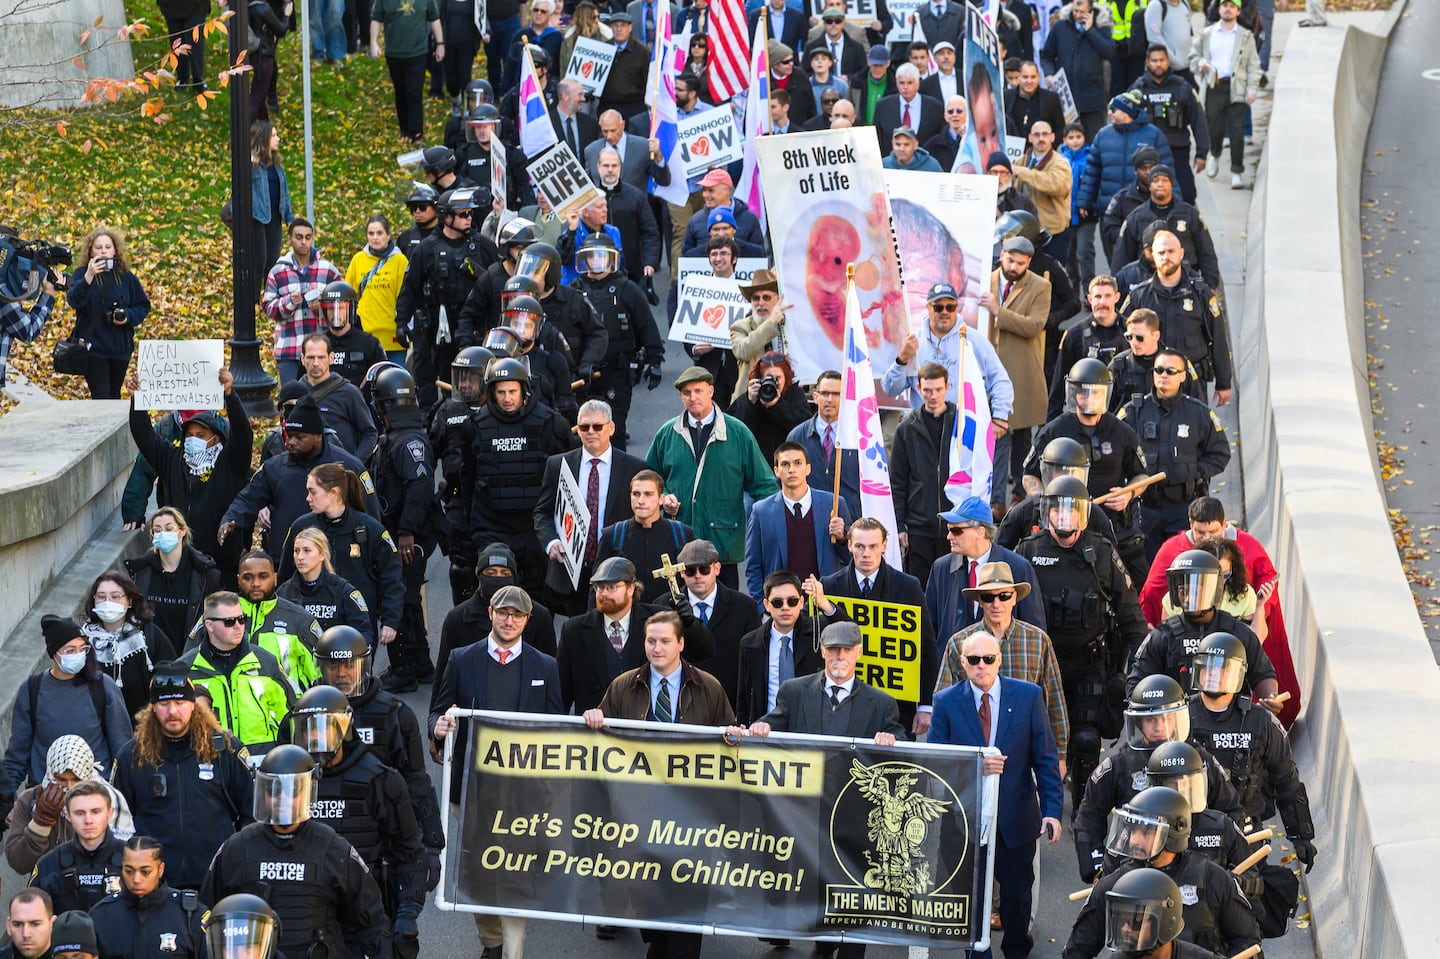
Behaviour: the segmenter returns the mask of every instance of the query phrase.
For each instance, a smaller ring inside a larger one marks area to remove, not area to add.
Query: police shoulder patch
[[[393,552],[398,552],[398,549],[389,531],[387,530],[382,531],[382,538],[390,547]]]
[[[366,493],[371,494],[375,494],[375,488],[370,474],[368,470],[361,470],[360,477],[363,487]]]
[[[1213,410],[1209,410],[1209,414],[1212,424],[1217,432],[1224,432],[1224,427],[1219,418],[1217,413]]]
[[[425,456],[424,442],[418,439],[414,439],[407,442],[406,447],[414,461],[418,463],[423,463]]]
[[[1211,295],[1207,304],[1209,310],[1214,317],[1218,318],[1220,314],[1220,309],[1218,305],[1218,300],[1215,295]]]
[[[350,597],[362,612],[369,612],[366,602],[359,589],[350,591]]]

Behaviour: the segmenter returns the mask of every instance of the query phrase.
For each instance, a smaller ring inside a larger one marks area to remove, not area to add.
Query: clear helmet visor
[[[311,818],[311,806],[316,781],[314,772],[275,774],[256,769],[254,780],[254,817],[257,822],[274,826],[289,826],[301,823]]]
[[[321,754],[329,756],[340,750],[348,736],[352,719],[349,713],[307,713],[293,717],[293,742],[313,755]]]
[[[1211,652],[1201,652],[1196,654],[1193,660],[1192,681],[1192,690],[1201,692],[1220,695],[1239,692],[1243,687],[1246,674],[1246,663],[1243,659],[1224,656],[1219,650]]]
[[[279,937],[279,926],[274,918],[263,914],[243,913],[230,913],[222,916],[211,915],[206,924],[205,933],[209,956],[213,959],[269,959],[275,955]]]
[[[1135,813],[1123,807],[1110,812],[1105,848],[1107,852],[1115,857],[1132,859],[1141,862],[1148,862],[1164,849],[1170,826],[1164,821]]]
[[[601,276],[617,271],[619,264],[619,251],[609,247],[598,246],[584,249],[577,254],[577,267],[587,275]]]
[[[1189,738],[1191,724],[1188,704],[1183,704],[1170,710],[1155,710],[1137,711],[1127,708],[1124,714],[1124,726],[1121,740],[1134,749],[1148,751],[1166,742],[1183,742]]]
[[[533,278],[544,287],[546,278],[546,273],[550,265],[550,259],[526,248],[519,255],[517,263],[516,272]]]
[[[1109,384],[1086,384],[1067,381],[1066,388],[1066,406],[1080,414],[1089,415],[1099,415],[1107,411],[1111,388]]]
[[[452,367],[452,386],[455,398],[466,403],[475,403],[484,397],[483,376],[483,369],[471,367]]]
[[[323,658],[318,660],[324,684],[333,686],[351,698],[362,695],[368,686],[369,674],[369,656],[361,656],[348,659],[333,659]]]
[[[502,315],[502,323],[516,334],[520,344],[526,344],[533,343],[538,336],[541,322],[541,318],[528,311],[518,310],[507,310]]]
[[[487,333],[482,345],[498,357],[512,357],[518,352],[520,345],[520,339],[513,330],[504,328],[494,328]]]
[[[1216,604],[1218,591],[1221,583],[1221,573],[1217,570],[1184,570],[1167,572],[1171,601],[1178,610],[1190,613],[1207,611]]]
[[[1091,501],[1087,498],[1064,496],[1045,496],[1042,500],[1042,521],[1047,528],[1064,537],[1087,528]]]
[[[1047,487],[1052,479],[1059,476],[1073,476],[1088,484],[1089,466],[1067,466],[1055,464],[1042,460],[1040,466],[1040,470],[1042,487]]]
[[[348,325],[353,325],[355,321],[357,304],[348,300],[322,300],[321,305],[323,315],[331,328],[338,329]]]
[[[489,142],[498,121],[487,119],[485,120],[467,120],[465,125],[466,137],[469,142],[477,142],[484,143]]]
[[[492,102],[492,98],[491,91],[483,87],[477,87],[466,90],[466,101],[465,105],[467,114],[471,112],[478,107],[484,104]]]
[[[1161,786],[1173,789],[1185,797],[1190,806],[1192,815],[1200,813],[1207,808],[1208,792],[1205,770],[1182,774],[1172,774],[1148,772],[1147,777],[1150,787]]]
[[[1160,930],[1164,914],[1163,904],[1150,901],[1121,899],[1106,899],[1106,946],[1119,953],[1145,953],[1160,944]]]

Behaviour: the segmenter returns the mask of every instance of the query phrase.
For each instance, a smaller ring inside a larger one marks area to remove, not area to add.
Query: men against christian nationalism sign
[[[866,740],[782,734],[727,743],[720,728],[614,721],[595,732],[579,718],[459,711],[458,720],[471,723],[467,756],[455,756],[445,771],[463,770],[460,816],[450,826],[437,902],[442,908],[567,920],[751,936],[826,938],[958,948],[987,945],[991,870],[986,846],[994,815],[994,789],[982,789],[980,749],[912,744],[878,747]]]

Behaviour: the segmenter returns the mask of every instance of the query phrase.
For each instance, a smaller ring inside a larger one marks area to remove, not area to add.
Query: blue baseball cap
[[[971,496],[949,511],[938,513],[939,517],[942,521],[953,524],[976,523],[983,524],[987,526],[994,526],[994,514],[987,500],[981,497]]]

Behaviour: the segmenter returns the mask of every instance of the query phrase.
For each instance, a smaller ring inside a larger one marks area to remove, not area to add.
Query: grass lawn
[[[140,338],[227,337],[232,324],[230,234],[218,217],[229,194],[229,93],[213,80],[224,64],[225,39],[216,35],[207,45],[206,70],[217,96],[204,111],[171,89],[165,91],[169,121],[160,125],[138,116],[138,99],[114,107],[35,116],[33,130],[8,130],[0,145],[0,222],[14,225],[25,238],[40,236],[78,248],[79,239],[98,222],[125,230],[133,270],[149,294],[155,310],[137,332]],[[394,160],[409,149],[399,138],[385,61],[359,56],[340,69],[319,65],[312,71],[315,201],[318,246],[342,270],[364,241],[364,220],[376,212],[388,214],[397,233],[408,226],[409,216],[401,201],[411,184]],[[271,117],[282,137],[282,152],[296,214],[304,215],[304,178],[301,49],[297,33],[281,41],[278,64],[280,111]],[[51,345],[69,333],[75,314],[62,304],[40,338],[32,344],[14,343],[9,366],[61,398],[89,398],[82,378],[54,376],[50,368]],[[133,43],[137,70],[153,69],[166,48],[162,19],[151,1],[125,5],[130,19],[143,18],[161,35]],[[440,143],[448,103],[426,99],[427,142]],[[270,326],[261,313],[256,324],[270,364]],[[65,139],[55,129],[57,119],[68,125]]]

